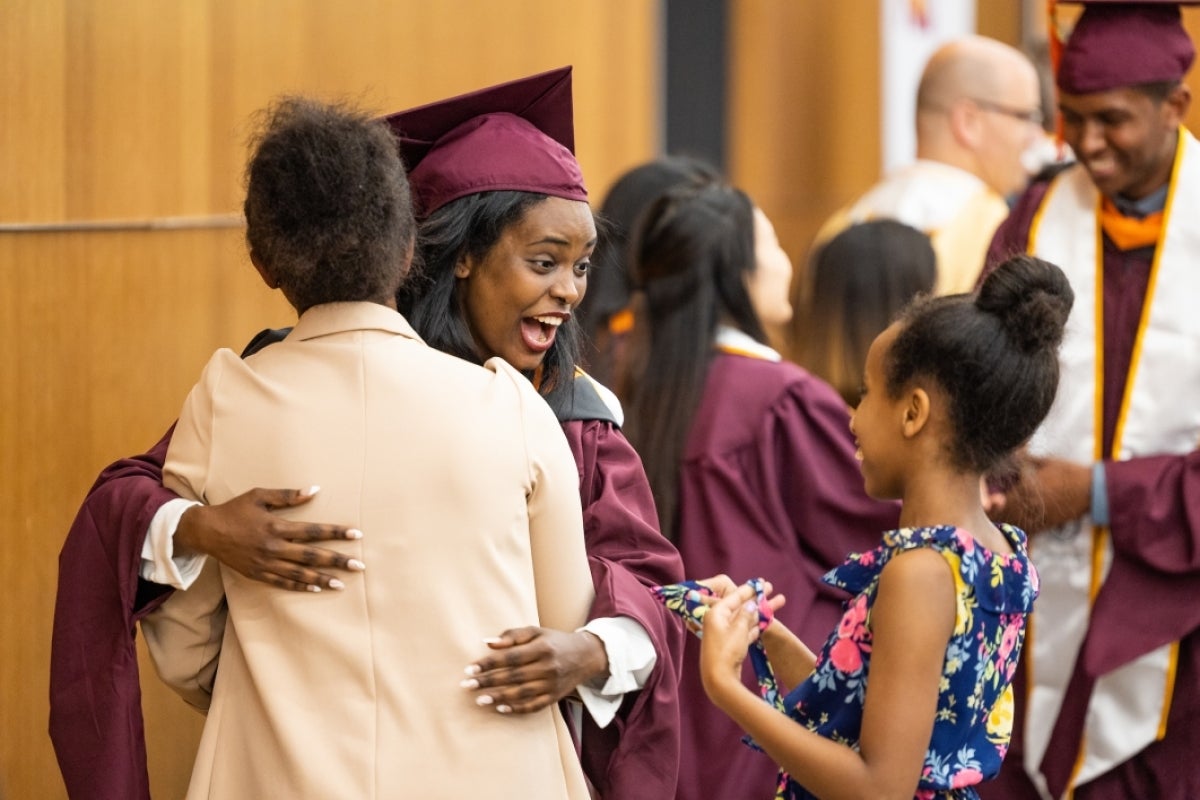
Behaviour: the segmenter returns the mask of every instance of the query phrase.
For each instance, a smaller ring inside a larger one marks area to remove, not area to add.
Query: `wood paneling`
[[[5,637],[5,657],[0,665],[0,702],[3,706],[0,762],[14,797],[60,797],[61,787],[46,735],[50,619],[56,579],[55,554],[78,505],[99,468],[118,457],[147,448],[165,430],[212,349],[219,344],[238,347],[262,326],[288,324],[294,316],[281,300],[262,285],[242,255],[241,230],[0,236],[0,295],[4,300],[0,339],[4,344],[3,484],[0,514],[6,534],[0,561],[0,618]],[[163,766],[154,772],[156,786],[178,785],[195,746],[198,717],[161,690],[148,694],[147,717],[152,735],[151,754]],[[164,792],[155,796],[181,796],[179,791]]]
[[[731,4],[729,170],[732,181],[746,190],[773,221],[781,244],[799,271],[816,230],[832,212],[876,181],[880,171],[880,40],[877,4],[859,0],[843,3],[792,2],[788,0],[746,0]]]
[[[0,224],[223,217],[239,209],[249,115],[283,92],[349,99],[381,113],[568,63],[575,64],[577,149],[595,198],[625,168],[653,155],[657,142],[657,6],[642,0],[438,0],[346,0],[218,0],[172,3],[143,0],[8,0],[0,5],[0,171],[7,191],[0,193]],[[241,346],[262,327],[289,324],[294,316],[281,299],[261,285],[244,255],[243,230],[221,226],[190,230],[0,234],[0,637],[0,797],[65,797],[46,731],[49,648],[58,548],[90,483],[107,463],[151,446],[170,423],[213,348]],[[143,681],[154,797],[182,796],[201,718],[163,690],[150,672]],[[335,701],[336,687],[317,687]]]

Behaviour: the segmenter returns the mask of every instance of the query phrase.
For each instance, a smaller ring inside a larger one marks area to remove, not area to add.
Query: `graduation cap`
[[[385,119],[399,138],[401,155],[407,167],[417,215],[421,219],[450,202],[467,195],[496,190],[519,190],[586,202],[587,193],[574,151],[571,67],[567,66],[393,114]]]
[[[1082,2],[1084,9],[1065,43],[1052,41],[1052,59],[1055,63],[1056,84],[1061,91],[1071,94],[1086,94],[1137,85],[1181,80],[1192,65],[1196,50],[1182,22],[1179,6],[1195,4],[1198,0],[1187,2],[1152,0],[1117,2],[1113,0],[1060,0],[1064,2]],[[1051,30],[1053,39],[1056,30],[1051,3]]]

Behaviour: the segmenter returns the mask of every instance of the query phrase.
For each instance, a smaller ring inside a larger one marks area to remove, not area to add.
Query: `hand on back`
[[[491,706],[501,713],[531,713],[542,709],[567,696],[579,685],[606,675],[608,671],[607,655],[602,640],[586,630],[571,633],[540,627],[525,627],[506,631],[496,638],[485,642],[494,652],[467,667],[468,678],[462,681],[463,688],[477,692],[476,703],[482,706]]]
[[[313,546],[314,542],[359,539],[363,534],[345,526],[288,520],[273,512],[307,503],[314,495],[316,490],[267,489],[255,488],[221,504],[195,506],[183,514],[175,538],[176,548],[181,551],[189,550],[211,556],[248,578],[293,591],[317,591],[343,588],[340,579],[320,570],[327,569],[362,571],[365,565],[350,556],[325,548]]]

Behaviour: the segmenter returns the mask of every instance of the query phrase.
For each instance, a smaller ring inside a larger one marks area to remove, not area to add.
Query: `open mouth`
[[[564,323],[565,317],[554,315],[540,315],[536,316],[523,318],[521,322],[521,329],[522,337],[527,347],[536,352],[544,352],[552,346],[557,332],[557,328]]]

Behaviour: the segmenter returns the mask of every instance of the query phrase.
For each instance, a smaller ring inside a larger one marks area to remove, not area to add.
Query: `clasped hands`
[[[790,639],[791,635],[778,619],[772,619],[765,631],[760,632],[757,590],[748,583],[739,585],[723,574],[696,582],[713,591],[712,596],[701,597],[700,601],[709,607],[703,618],[703,634],[701,638],[701,678],[709,695],[725,686],[741,686],[741,671],[749,646],[762,635],[766,644],[768,640],[782,636]],[[764,596],[772,615],[787,602],[785,596],[772,594],[773,588],[769,582],[764,582]]]

